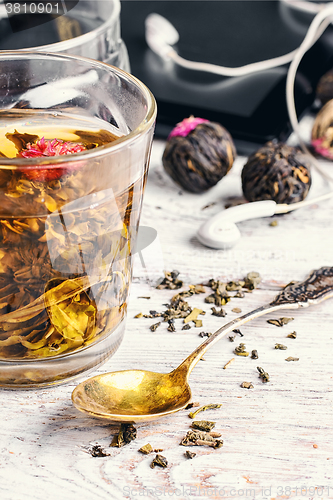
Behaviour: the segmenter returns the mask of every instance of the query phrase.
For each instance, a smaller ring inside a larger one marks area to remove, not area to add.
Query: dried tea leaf
[[[176,330],[175,326],[173,322],[170,322],[172,320],[169,320],[169,326],[168,326],[167,330],[171,332],[175,332]]]
[[[141,447],[138,451],[146,455],[152,452],[153,450],[152,445],[151,447],[150,443],[147,443],[147,444]]]
[[[240,335],[242,338],[244,336],[242,332],[241,333],[240,329],[235,329],[232,331],[236,334]]]
[[[183,446],[209,446],[214,448],[218,448],[223,446],[223,441],[215,438],[220,437],[219,433],[208,432],[196,430],[190,430],[183,439],[180,444]]]
[[[118,434],[114,436],[110,446],[113,447],[121,447],[129,443],[133,440],[136,439],[136,428],[132,425],[134,424],[128,424],[125,423],[121,424],[120,429]]]
[[[294,320],[294,318],[283,317],[278,319],[273,319],[267,320],[267,322],[276,326],[281,327],[289,323],[289,322]]]
[[[143,317],[143,313],[141,312],[137,314],[133,317],[135,318],[139,318]]]
[[[150,466],[152,469],[156,467],[154,466],[160,466],[158,467],[166,468],[168,464],[167,459],[163,456],[159,454],[157,454],[150,465]]]
[[[295,357],[291,357],[291,356],[285,359],[285,360],[289,362],[292,361],[299,361],[299,358]]]
[[[199,421],[193,421],[191,425],[192,428],[195,429],[207,432],[210,432],[215,426],[215,422],[203,420]]]
[[[89,450],[90,454],[94,457],[103,457],[110,456],[110,454],[106,453],[100,445],[95,445]]]
[[[198,308],[193,308],[193,309],[190,314],[185,317],[184,319],[184,323],[190,323],[188,322],[193,321],[197,320],[199,314],[200,315],[204,314],[206,313],[202,310]]]
[[[200,403],[198,402],[192,402],[188,404],[185,408],[185,410],[190,409],[194,407],[199,407],[200,405]]]
[[[250,382],[242,382],[242,384],[240,386],[243,388],[251,389],[254,388],[253,384]]]
[[[214,307],[211,308],[212,312],[212,315],[219,317],[225,317],[227,314],[223,308],[221,306],[221,309],[219,311]]]
[[[200,332],[199,335],[199,337],[203,338],[205,337],[209,337],[213,334],[209,332]]]
[[[269,374],[262,369],[264,368],[258,367],[257,366],[258,373],[259,371],[259,376],[262,380],[265,383],[269,381]]]
[[[165,272],[165,276],[164,278],[159,285],[156,286],[157,289],[178,289],[182,287],[183,285],[183,281],[179,280],[178,279],[179,272],[177,271],[173,271],[171,272]]]
[[[275,345],[275,349],[284,350],[288,349],[286,348],[288,347],[284,345],[279,343],[276,343]]]
[[[196,455],[196,453],[192,452],[191,453],[188,449],[185,453],[185,457],[189,459],[193,459]]]
[[[194,412],[189,413],[189,415],[188,416],[193,419],[193,418],[197,417],[196,416],[199,412],[211,409],[217,409],[223,406],[221,405],[223,404],[209,404],[201,407],[197,410]]]
[[[234,353],[239,356],[242,356],[247,357],[249,354],[250,353],[246,351],[246,347],[244,343],[240,343],[239,346],[238,346],[234,349]]]
[[[251,272],[249,273],[248,273],[246,279],[245,277],[245,282],[244,287],[250,289],[248,290],[252,290],[258,287],[261,281],[261,277],[259,273],[257,272]]]
[[[223,367],[223,369],[225,369],[229,367],[235,360],[235,358],[231,358]]]
[[[297,335],[296,331],[295,331],[291,332],[291,333],[287,335],[287,338],[291,338],[294,339],[298,336]]]
[[[149,327],[152,332],[155,332],[158,327],[160,326],[161,322],[160,322],[153,324]]]
[[[258,351],[256,350],[252,350],[251,354],[251,358],[253,359],[257,359],[259,358]]]
[[[202,320],[196,319],[194,321],[193,319],[196,328],[201,328],[203,325]]]
[[[276,220],[274,220],[268,224],[272,227],[274,227],[278,226],[278,221]]]
[[[232,312],[237,313],[237,314],[242,312],[242,310],[240,308],[236,307],[232,309]]]
[[[185,324],[182,328],[182,330],[187,330],[191,329],[191,328],[190,324]]]

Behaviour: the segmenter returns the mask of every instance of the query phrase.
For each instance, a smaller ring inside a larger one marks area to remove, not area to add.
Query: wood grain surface
[[[0,500],[83,500],[151,498],[211,498],[282,499],[291,498],[322,499],[333,498],[333,399],[332,394],[333,360],[333,299],[316,306],[283,314],[295,319],[281,328],[267,323],[268,317],[259,318],[241,328],[243,335],[232,342],[226,337],[208,351],[192,372],[190,382],[194,401],[201,404],[220,403],[223,407],[199,414],[198,418],[216,422],[215,430],[221,433],[224,445],[218,449],[202,446],[185,447],[180,445],[192,422],[186,410],[152,423],[137,425],[137,439],[121,448],[109,447],[120,426],[82,415],[71,404],[71,393],[77,383],[88,376],[57,387],[38,390],[0,390]],[[136,257],[125,338],[115,356],[90,374],[132,368],[140,368],[163,372],[171,371],[201,342],[200,331],[211,332],[239,315],[231,310],[238,307],[245,313],[270,301],[284,285],[293,280],[303,280],[312,269],[333,265],[333,199],[273,219],[279,221],[276,227],[269,226],[272,218],[251,220],[239,224],[243,239],[232,249],[223,252],[206,248],[196,240],[196,230],[203,221],[223,209],[229,198],[241,196],[240,172],[246,158],[239,157],[227,177],[205,194],[197,195],[184,192],[165,174],[161,162],[164,142],[155,140],[150,171],[144,201],[141,225],[156,228],[159,237]],[[151,310],[163,311],[175,292],[155,289],[158,278],[162,277],[163,270],[178,269],[186,290],[189,284],[203,283],[212,277],[226,280],[241,279],[250,271],[258,271],[262,277],[261,286],[243,298],[234,298],[225,306],[226,318],[214,317],[204,298],[211,291],[188,298],[190,305],[204,309],[203,327],[182,331],[182,320],[175,320],[176,332],[167,332],[167,323],[162,323],[154,333],[148,327],[158,320],[133,317],[140,312],[147,314]],[[168,459],[167,469],[149,467],[155,454],[144,455],[137,450],[148,442]],[[248,350],[257,349],[260,359],[236,356],[233,349],[242,341]],[[311,197],[327,189],[326,183],[315,172]],[[260,366],[271,375],[269,383],[262,383],[256,367]],[[91,450],[94,445],[100,445],[108,456],[92,457]],[[186,449],[197,454],[192,460],[185,457]],[[243,381],[252,382],[253,389],[241,388]],[[287,350],[274,349],[276,343],[286,344]],[[298,357],[300,361],[286,362],[288,356]],[[222,367],[232,358],[236,359],[226,370]],[[286,338],[293,331],[297,332],[297,339]]]

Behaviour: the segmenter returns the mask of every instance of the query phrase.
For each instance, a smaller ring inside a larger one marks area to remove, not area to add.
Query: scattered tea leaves
[[[289,362],[292,361],[299,361],[299,358],[290,356],[291,357],[286,358],[285,360]]]
[[[232,331],[236,334],[240,335],[242,338],[244,336],[240,330],[239,329],[235,329]]]
[[[121,424],[120,429],[118,434],[114,436],[110,446],[113,447],[121,447],[129,443],[133,440],[136,439],[136,428],[132,425],[134,424],[129,424],[123,423],[125,424]]]
[[[199,315],[205,314],[206,313],[202,310],[198,308],[193,308],[189,315],[187,315],[184,319],[184,323],[188,323],[191,321],[196,321]]]
[[[103,457],[110,456],[110,454],[106,453],[100,445],[94,445],[90,450],[89,448],[89,453],[90,453],[92,457]]]
[[[150,443],[147,443],[147,444],[141,447],[138,451],[146,455],[152,452],[153,450],[153,449]]]
[[[135,318],[139,318],[143,317],[143,313],[141,312],[137,314],[133,317]]]
[[[160,466],[158,467],[166,468],[168,464],[167,459],[163,456],[157,453],[151,464],[150,465],[150,466],[152,469],[156,467],[154,466]]]
[[[178,271],[173,271],[171,272],[165,272],[165,276],[161,283],[155,288],[160,289],[178,289],[182,287],[184,282],[178,279],[179,273]]]
[[[191,453],[188,449],[185,453],[185,457],[189,459],[193,459],[196,455],[196,453],[192,452]]]
[[[244,343],[240,343],[239,346],[234,349],[235,354],[239,356],[243,356],[245,357],[249,356],[249,352],[246,351],[246,347]]]
[[[281,327],[289,323],[289,322],[294,320],[294,318],[282,317],[278,319],[271,319],[267,320],[268,323],[276,326]]]
[[[221,405],[223,404],[209,404],[201,407],[199,409],[194,412],[189,413],[189,415],[188,416],[193,419],[194,419],[199,412],[204,411],[211,409],[217,409],[223,406]]]
[[[259,273],[257,272],[249,272],[246,277],[244,287],[250,289],[248,290],[252,290],[258,287],[261,281],[261,277]]]
[[[221,308],[222,309],[218,310],[214,307],[211,308],[212,312],[212,315],[219,317],[225,317],[227,314],[225,310],[221,307]]]
[[[259,376],[262,380],[265,383],[269,381],[269,374],[262,369],[264,368],[258,367],[257,366],[258,373],[259,371]]]
[[[257,359],[259,358],[258,351],[256,350],[252,350],[251,354],[251,358],[253,359]]]
[[[288,338],[296,339],[297,335],[296,331],[295,331],[291,332],[291,333],[287,335],[287,339]]]
[[[201,338],[208,337],[209,337],[213,334],[209,332],[203,332],[203,331],[199,333],[199,335]]]
[[[250,389],[254,388],[253,384],[250,382],[248,382],[244,381],[243,383],[242,381],[241,387],[243,388]]]
[[[288,347],[284,345],[279,343],[276,343],[275,345],[275,349],[284,350],[288,349],[286,348]]]
[[[216,433],[194,430],[189,430],[186,435],[183,439],[180,444],[184,446],[209,446],[215,448],[219,448],[223,445],[223,441],[215,438],[220,437],[220,433]]]
[[[160,325],[162,323],[160,322],[153,324],[149,327],[152,332],[155,332]]]
[[[207,432],[210,432],[215,426],[215,422],[203,420],[199,421],[193,421],[191,425],[192,428],[195,429]]]
[[[223,369],[225,369],[229,367],[235,360],[235,358],[231,358],[223,367]]]

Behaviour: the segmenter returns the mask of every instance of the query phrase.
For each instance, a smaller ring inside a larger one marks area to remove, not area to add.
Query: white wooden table
[[[272,316],[293,316],[295,320],[282,328],[268,324],[265,316],[242,327],[243,337],[232,343],[226,337],[208,351],[192,372],[190,380],[194,401],[204,404],[221,402],[222,408],[199,414],[198,419],[216,421],[215,431],[221,431],[224,447],[217,449],[202,447],[185,448],[179,444],[191,425],[188,409],[151,424],[137,425],[137,439],[122,448],[109,448],[110,443],[119,426],[83,415],[72,406],[70,396],[77,382],[48,389],[25,391],[0,390],[0,500],[87,500],[137,498],[244,498],[248,499],[333,498],[333,301],[327,301],[315,307]],[[177,187],[164,171],[161,162],[164,142],[155,140],[141,223],[158,230],[158,238],[152,246],[142,252],[146,269],[136,257],[125,338],[116,354],[93,374],[135,367],[164,372],[176,367],[202,340],[198,334],[202,331],[213,331],[237,315],[231,309],[238,306],[244,313],[270,301],[282,286],[293,280],[302,280],[312,269],[333,265],[333,199],[277,218],[278,226],[270,226],[271,219],[252,220],[239,224],[243,238],[232,250],[218,251],[206,248],[197,241],[195,234],[200,223],[223,208],[228,197],[241,195],[240,172],[245,159],[238,158],[230,174],[211,190],[201,195],[189,194]],[[188,298],[190,304],[206,310],[203,328],[181,329],[181,320],[176,320],[176,333],[168,332],[165,322],[153,333],[148,327],[158,320],[133,318],[138,312],[161,311],[175,292],[154,289],[154,280],[164,270],[178,269],[185,285],[204,282],[210,278],[241,279],[250,271],[259,271],[263,279],[259,288],[244,298],[233,299],[225,308],[228,314],[224,319],[213,316],[203,294]],[[168,467],[151,469],[150,464],[155,454],[145,456],[137,450],[148,442],[168,459]],[[258,349],[259,360],[235,356],[233,350],[242,340],[249,350]],[[94,458],[88,450],[99,444],[110,456]],[[314,172],[313,195],[328,187]],[[265,384],[258,378],[257,365],[270,373],[270,382]],[[252,382],[254,388],[250,390],[239,387],[243,381]],[[186,449],[197,452],[192,460],[183,456]],[[273,349],[276,342],[287,345],[287,351]],[[299,357],[299,362],[285,362],[287,356]],[[235,360],[225,371],[222,367],[234,356]],[[286,338],[294,329],[297,333],[297,339]],[[149,301],[139,296],[151,296]]]

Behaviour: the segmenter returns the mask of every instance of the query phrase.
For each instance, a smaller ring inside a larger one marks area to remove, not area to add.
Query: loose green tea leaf
[[[248,290],[252,290],[258,287],[261,281],[261,277],[259,273],[257,272],[251,272],[247,274],[244,287],[250,289]]]
[[[150,466],[152,469],[156,467],[154,466],[160,466],[158,467],[166,468],[168,464],[167,459],[163,456],[159,454],[157,454],[153,460]]]
[[[203,420],[199,421],[196,421],[192,422],[191,426],[193,429],[202,430],[200,431],[210,432],[215,426],[215,422]]]
[[[291,357],[291,356],[287,358],[286,357],[286,361],[290,362],[291,361],[299,361],[299,358],[295,357]]]
[[[235,360],[235,358],[231,358],[223,367],[223,369],[225,369],[229,367]]]
[[[284,345],[279,343],[276,343],[275,345],[275,349],[284,350],[288,349],[286,348],[288,347]]]
[[[291,333],[287,335],[287,338],[291,338],[294,339],[298,336],[297,335],[296,331],[295,331],[291,332]]]
[[[264,368],[258,367],[257,366],[258,373],[259,371],[259,376],[262,380],[265,383],[269,381],[269,374],[262,369]]]
[[[274,220],[268,224],[272,227],[274,227],[278,226],[278,221],[276,220]]]
[[[196,430],[190,430],[183,439],[180,444],[183,446],[209,446],[214,448],[218,448],[223,446],[223,441],[215,438],[220,437],[219,433],[208,432]]]
[[[136,428],[132,425],[134,424],[128,424],[125,423],[121,424],[120,429],[118,434],[114,436],[110,446],[113,447],[121,447],[129,443],[133,440],[136,439]]]
[[[143,313],[141,312],[137,314],[133,317],[135,318],[139,318],[143,317]]]
[[[251,354],[251,358],[253,359],[257,359],[259,358],[258,351],[256,350],[252,350]]]
[[[152,452],[153,450],[152,445],[151,447],[150,443],[147,443],[147,444],[141,447],[138,451],[146,455]]]
[[[213,334],[212,333],[208,332],[200,332],[199,335],[201,338],[208,337],[209,337]]]
[[[214,307],[211,308],[212,312],[212,315],[219,317],[225,317],[227,314],[223,308],[221,306],[221,309],[219,311]]]
[[[89,450],[90,454],[94,457],[103,457],[110,456],[110,454],[106,453],[100,445],[95,445]]]
[[[187,330],[191,329],[191,328],[190,324],[185,324],[182,328],[182,330]]]
[[[203,406],[194,412],[189,413],[189,415],[188,416],[193,419],[193,418],[197,417],[196,416],[199,412],[211,409],[217,409],[223,406],[221,405],[223,404],[209,404]]]
[[[159,323],[156,323],[152,325],[149,327],[152,332],[155,332],[158,327],[160,326],[161,322],[157,322]]]
[[[254,387],[252,383],[250,382],[242,382],[241,387],[243,388],[252,389]]]
[[[165,272],[165,276],[164,278],[159,285],[156,286],[157,289],[172,289],[170,290],[182,288],[181,287],[183,286],[183,281],[182,281],[178,279],[179,273],[178,271],[174,271],[170,272]]]
[[[247,357],[249,354],[250,353],[246,351],[246,347],[244,343],[240,343],[239,346],[234,349],[235,354],[239,356],[243,356]]]
[[[185,453],[185,457],[189,459],[193,459],[196,455],[196,453],[192,452],[191,453],[188,449]]]
[[[232,313],[233,312],[238,314],[242,312],[242,310],[240,308],[236,307],[232,309]]]
[[[199,315],[205,314],[206,313],[202,310],[198,308],[193,308],[193,309],[189,315],[184,318],[184,323],[188,323],[191,321],[196,321]]]
[[[271,319],[267,320],[267,322],[276,326],[281,327],[289,323],[289,322],[294,320],[294,318],[282,317],[283,318],[275,319]]]

